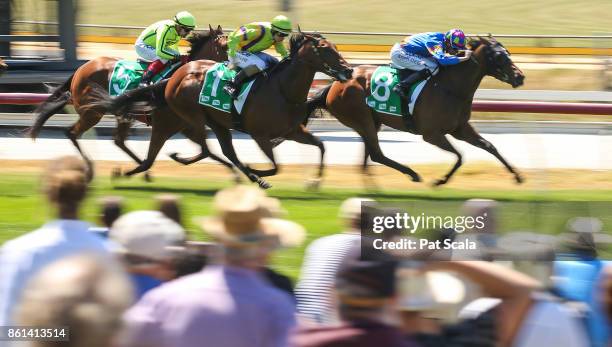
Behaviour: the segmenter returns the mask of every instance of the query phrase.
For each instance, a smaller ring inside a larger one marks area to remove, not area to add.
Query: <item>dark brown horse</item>
[[[323,144],[301,125],[305,117],[307,96],[316,71],[323,72],[340,81],[345,81],[350,78],[352,70],[338,52],[334,44],[319,35],[308,35],[300,33],[292,35],[290,42],[290,56],[273,67],[266,77],[262,77],[256,81],[241,114],[243,128],[255,141],[272,163],[273,169],[257,170],[247,167],[238,160],[233,145],[230,130],[233,126],[230,114],[198,104],[198,99],[206,74],[214,63],[210,61],[194,61],[180,68],[169,80],[166,86],[161,84],[132,91],[112,100],[110,104],[106,104],[112,111],[121,113],[126,106],[135,101],[146,99],[153,91],[165,88],[165,99],[173,111],[201,138],[205,138],[205,124],[209,126],[216,135],[225,156],[253,182],[257,182],[262,188],[268,188],[269,184],[259,177],[275,175],[279,170],[273,155],[274,139],[282,138],[315,145],[321,149],[321,164],[323,160]],[[136,171],[143,171],[149,169],[155,159],[156,152],[167,138],[155,137],[155,125],[153,125],[153,134],[150,145],[153,150]],[[208,153],[206,142],[201,141],[202,153],[191,158],[181,158],[176,154],[172,157],[177,161],[187,164],[200,160]],[[323,169],[321,165],[319,175]]]
[[[99,57],[84,64],[62,85],[56,89],[48,99],[38,107],[36,121],[29,131],[30,136],[35,139],[47,120],[66,105],[73,104],[80,118],[65,133],[77,149],[88,165],[90,177],[93,177],[93,166],[90,159],[81,149],[77,140],[82,134],[97,124],[104,114],[105,110],[99,107],[91,107],[90,103],[96,99],[92,97],[92,89],[95,84],[107,90],[114,67],[119,59],[111,57]],[[209,26],[209,31],[205,33],[196,33],[187,39],[191,45],[189,56],[189,60],[208,59],[216,61],[227,60],[227,39],[219,25],[216,30]],[[163,132],[162,136],[169,137],[180,131],[191,140],[198,143],[202,140],[196,137],[182,122],[177,122],[178,117],[167,106],[155,110],[150,119],[153,126]],[[142,165],[142,160],[137,156],[124,144],[132,123],[131,119],[118,117],[116,130],[114,136],[114,143],[137,163]],[[231,164],[211,154],[212,158],[231,168]]]
[[[379,145],[378,132],[382,124],[395,129],[422,135],[424,140],[444,150],[456,154],[457,161],[449,172],[442,178],[435,181],[434,185],[446,184],[462,163],[462,156],[451,144],[445,136],[447,134],[481,148],[494,155],[514,176],[518,183],[522,183],[522,177],[498,152],[492,144],[480,136],[469,122],[474,94],[484,76],[488,75],[517,87],[523,85],[524,75],[512,62],[506,49],[494,39],[479,38],[470,42],[473,53],[471,60],[444,68],[426,84],[415,106],[413,115],[414,129],[408,129],[401,117],[380,113],[373,110],[366,104],[366,98],[370,93],[370,80],[376,66],[367,65],[359,66],[355,69],[354,78],[346,83],[333,83],[308,102],[308,115],[318,108],[325,108],[343,124],[351,128],[359,134],[365,145],[365,154],[362,168],[365,174],[369,174],[367,164],[368,156],[374,161],[395,169],[410,176],[413,181],[420,182],[420,176],[410,168],[390,159],[383,154]]]

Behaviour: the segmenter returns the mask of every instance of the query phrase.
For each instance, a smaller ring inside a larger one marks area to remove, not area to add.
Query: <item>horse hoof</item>
[[[447,180],[445,179],[439,179],[435,180],[432,184],[432,187],[438,187],[447,183]]]
[[[269,183],[264,180],[260,178],[257,182],[260,188],[264,189],[268,189],[272,187]]]
[[[170,154],[169,153],[169,157],[175,161],[179,163],[184,165],[186,164],[184,160],[181,158],[179,156],[177,152],[175,152]]]
[[[422,182],[422,181],[421,177],[417,174],[418,175],[411,176],[411,179],[412,181],[417,183]]]
[[[517,174],[516,173],[515,178],[517,184],[521,184],[524,183],[524,179],[521,175]]]
[[[151,174],[148,171],[144,173],[143,178],[145,182],[150,183],[153,181]]]
[[[307,191],[318,191],[320,188],[321,182],[321,178],[311,178],[306,181],[305,187]]]

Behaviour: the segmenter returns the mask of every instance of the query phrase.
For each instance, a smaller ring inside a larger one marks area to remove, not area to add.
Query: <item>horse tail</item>
[[[320,109],[327,109],[326,99],[332,85],[330,85],[316,92],[316,94],[306,102],[307,111],[306,112],[306,116],[303,121],[302,124],[306,126],[310,118],[313,114],[315,110]]]
[[[128,114],[136,102],[146,102],[157,107],[163,106],[165,103],[164,94],[165,88],[169,80],[167,79],[148,86],[127,91],[121,95],[113,97],[101,86],[94,83],[91,86],[90,96],[93,100],[81,108],[86,110],[95,108],[109,113],[121,115]]]
[[[63,84],[56,88],[48,98],[33,111],[37,114],[34,124],[25,131],[33,140],[36,139],[46,121],[55,114],[65,107],[71,100],[72,94],[71,96],[70,88],[74,75],[73,73]]]

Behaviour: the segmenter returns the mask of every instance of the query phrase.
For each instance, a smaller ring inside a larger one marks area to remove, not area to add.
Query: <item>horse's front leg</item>
[[[233,145],[231,133],[229,129],[221,126],[214,122],[209,122],[208,124],[215,134],[225,156],[242,172],[248,177],[250,181],[258,184],[261,188],[266,189],[270,188],[271,185],[252,171],[238,159]]]
[[[471,144],[488,152],[495,156],[507,169],[511,173],[513,174],[516,182],[519,183],[523,183],[524,179],[520,173],[504,159],[501,155],[497,150],[494,145],[485,139],[479,134],[476,131],[470,124],[466,122],[451,134],[453,137]]]
[[[307,189],[318,189],[320,185],[324,171],[325,165],[324,163],[325,147],[322,141],[317,137],[308,131],[304,125],[301,125],[284,138],[295,141],[299,143],[315,146],[319,148],[320,154],[320,160],[318,172],[316,177],[310,179],[307,183]]]
[[[258,138],[253,138],[258,145],[262,151],[271,162],[274,168],[266,170],[258,170],[247,166],[248,169],[253,173],[261,177],[264,177],[276,175],[278,173],[279,169],[274,157],[273,149],[273,145],[271,139],[264,137],[256,137]]]

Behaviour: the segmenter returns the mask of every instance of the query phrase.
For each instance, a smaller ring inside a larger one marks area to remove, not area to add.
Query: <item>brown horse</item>
[[[243,128],[255,141],[272,163],[273,168],[266,170],[256,170],[242,164],[238,159],[234,149],[230,130],[233,126],[232,119],[228,113],[203,106],[198,103],[198,97],[203,85],[205,75],[213,63],[209,61],[194,61],[180,68],[169,80],[166,87],[162,84],[132,91],[114,99],[108,104],[101,103],[114,112],[123,112],[124,108],[135,101],[146,100],[152,91],[165,89],[165,99],[173,111],[187,123],[200,138],[205,138],[205,124],[209,126],[216,135],[225,156],[253,182],[257,182],[263,189],[271,186],[260,177],[275,175],[279,170],[273,155],[274,139],[281,138],[314,145],[321,149],[321,163],[319,175],[323,172],[323,146],[321,141],[308,132],[301,124],[305,118],[307,96],[316,71],[324,72],[336,80],[345,81],[351,77],[352,70],[338,52],[334,44],[317,34],[309,35],[300,33],[292,35],[290,42],[290,56],[273,67],[265,77],[260,77],[255,83],[241,115]],[[153,134],[150,145],[154,150],[135,171],[143,171],[148,169],[155,159],[155,150],[161,147],[166,138],[157,138]],[[191,158],[182,158],[175,154],[171,157],[182,163],[188,164],[202,159],[208,152],[205,141],[201,141],[202,153]],[[153,124],[153,133],[157,132]]]
[[[445,136],[447,134],[481,148],[494,155],[514,176],[518,183],[522,183],[522,177],[498,152],[492,144],[480,136],[469,122],[474,94],[482,79],[487,75],[517,87],[523,85],[524,75],[512,62],[506,49],[493,38],[480,38],[470,42],[471,48],[474,52],[470,60],[456,65],[445,67],[426,84],[415,106],[413,114],[414,128],[408,129],[401,117],[376,112],[369,107],[365,101],[370,92],[370,80],[376,66],[367,65],[359,66],[355,69],[354,78],[346,83],[334,83],[320,92],[308,102],[308,116],[317,108],[325,108],[343,124],[351,128],[359,134],[365,145],[365,153],[362,168],[364,173],[369,175],[367,163],[368,156],[374,161],[395,169],[410,176],[413,181],[418,182],[422,179],[411,169],[386,157],[381,151],[377,134],[382,124],[395,129],[422,135],[424,140],[444,150],[456,154],[457,161],[449,172],[442,178],[435,181],[434,186],[445,184],[462,164],[462,156],[451,144]]]
[[[34,125],[28,130],[32,139],[36,138],[46,121],[65,106],[71,103],[77,111],[79,118],[65,133],[79,152],[88,165],[90,178],[93,178],[93,166],[90,159],[82,150],[77,140],[85,132],[97,124],[104,114],[105,110],[98,107],[91,107],[90,103],[95,100],[92,96],[93,85],[103,86],[104,90],[108,90],[109,81],[115,65],[119,59],[110,57],[99,57],[84,64],[65,82],[53,92],[51,96],[36,109],[38,114]],[[209,26],[209,31],[205,33],[196,33],[187,39],[191,45],[189,53],[189,60],[208,59],[219,61],[227,60],[227,39],[219,25],[215,30]],[[202,140],[198,138],[181,122],[177,122],[177,117],[170,109],[164,107],[156,110],[151,116],[150,122],[159,129],[165,129],[164,136],[169,137],[180,131],[191,140],[198,143]],[[132,123],[131,119],[118,117],[116,130],[114,136],[114,143],[137,163],[142,165],[142,160],[125,145],[125,141]],[[212,158],[222,163],[229,168],[233,168],[231,164],[212,154]]]

